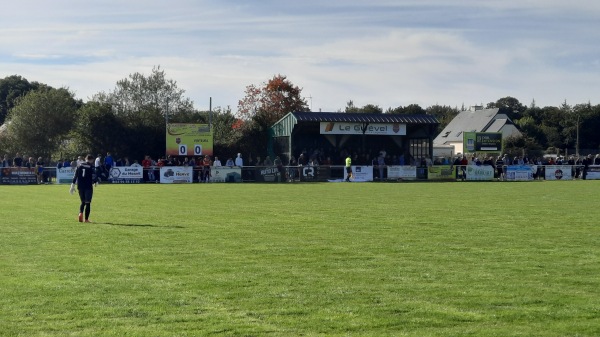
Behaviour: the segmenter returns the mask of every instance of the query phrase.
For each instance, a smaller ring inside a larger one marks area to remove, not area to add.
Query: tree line
[[[15,75],[0,80],[0,154],[22,153],[54,160],[74,157],[86,153],[111,153],[138,159],[148,154],[156,158],[164,155],[166,123],[211,123],[214,135],[214,152],[222,157],[232,156],[239,151],[247,155],[266,155],[270,127],[290,111],[310,111],[301,89],[283,75],[276,75],[259,85],[249,84],[233,113],[231,107],[217,107],[211,111],[194,110],[193,103],[178,86],[176,81],[168,79],[164,70],[154,66],[150,75],[135,73],[117,82],[113,91],[96,93],[86,102],[76,98],[68,88],[56,88]],[[600,126],[600,105],[593,106],[589,103],[570,105],[565,101],[560,107],[538,107],[534,101],[527,107],[513,97],[505,97],[487,104],[485,108],[498,108],[500,113],[508,115],[524,134],[522,138],[506,140],[505,147],[512,151],[524,151],[536,155],[546,152],[556,153],[562,149],[585,149],[596,152],[600,147],[600,134],[596,131]],[[423,108],[416,104],[385,109],[371,103],[358,108],[351,99],[339,112],[354,113],[427,114],[433,115],[440,121],[439,132],[464,108],[436,105]]]

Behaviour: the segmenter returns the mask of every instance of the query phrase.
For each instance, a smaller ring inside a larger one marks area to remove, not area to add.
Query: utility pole
[[[580,116],[578,112],[577,117],[576,134],[576,155],[578,158],[579,154],[579,124]]]
[[[168,118],[169,110],[169,105],[168,100],[169,102],[168,96],[166,99],[165,118],[165,129],[167,139],[169,130],[168,126],[169,122]],[[169,157],[168,156],[168,149],[166,145],[165,147],[165,158]]]

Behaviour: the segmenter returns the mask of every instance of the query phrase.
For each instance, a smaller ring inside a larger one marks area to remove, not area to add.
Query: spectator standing
[[[285,173],[282,160],[281,160],[279,156],[276,156],[274,161],[273,162],[273,163],[277,168],[279,176],[279,180],[280,182],[284,182],[285,180]]]
[[[211,167],[212,163],[209,155],[205,155],[203,159],[202,168],[202,173],[203,181],[201,182],[206,182],[206,183],[210,182],[211,171]]]
[[[98,171],[102,164],[102,159],[101,154],[98,154],[96,158],[95,159],[94,164],[94,168]],[[82,162],[84,161],[80,162],[81,157],[78,157],[77,164],[77,166],[80,166]]]
[[[13,160],[13,166],[18,167],[22,167],[23,165],[23,159],[19,153],[16,153],[15,158]]]
[[[152,167],[152,161],[150,156],[146,155],[142,161],[141,166],[142,164],[143,170],[143,175],[144,181],[150,181],[150,180],[154,181],[154,179],[150,179],[150,176],[154,177],[153,171],[151,167]]]
[[[304,153],[301,153],[298,159],[298,166],[306,166],[308,164],[306,156],[305,157]]]
[[[43,183],[44,165],[43,158],[41,157],[40,156],[35,164],[35,173],[37,178],[37,182],[38,184],[42,184]]]
[[[97,179],[103,179],[107,180],[107,176],[105,179],[104,174],[104,166],[103,159],[101,155],[102,154],[98,154],[94,162],[94,166],[96,173]],[[85,161],[80,163],[79,156],[78,158],[78,163],[77,167],[78,167],[85,163]]]
[[[27,162],[25,164],[26,167],[30,169],[34,174],[35,172],[35,167],[36,167],[34,158],[33,157],[29,157]]]
[[[9,160],[7,155],[4,155],[2,162],[0,163],[0,167],[8,167],[12,166],[9,164],[11,163],[10,160]]]
[[[497,174],[498,181],[499,180],[504,180],[504,162],[502,157],[498,156],[496,161],[495,163]]]
[[[466,168],[469,163],[469,162],[466,155],[463,155],[461,160],[460,163],[460,167],[462,174],[462,180],[465,180],[466,178]]]
[[[104,165],[107,172],[110,173],[111,168],[115,166],[115,163],[113,158],[110,152],[107,152],[106,156],[104,160]]]
[[[222,165],[222,164],[218,157],[216,156],[215,155],[213,163],[213,167],[221,167]]]
[[[273,162],[270,157],[271,156],[266,156],[264,161],[263,165],[268,167],[273,166]]]
[[[292,155],[290,158],[290,160],[288,166],[288,180],[291,181],[295,181],[295,179],[297,175],[297,168],[298,164],[295,157]]]
[[[385,151],[381,151],[377,159],[377,163],[379,174],[379,180],[382,181],[384,180],[384,176],[385,160]]]
[[[235,165],[235,164],[232,158],[228,158],[226,162],[225,166],[230,167],[236,166]]]
[[[193,167],[197,166],[196,165],[196,162],[192,156],[189,160],[188,159],[186,165]]]
[[[503,162],[505,166],[511,165],[512,163],[512,162],[507,154],[504,154],[503,158],[502,159]]]
[[[430,155],[426,155],[425,158],[425,166],[428,168],[432,166],[433,164],[432,159],[428,156]]]
[[[587,176],[587,171],[588,173],[589,166],[593,164],[593,159],[591,155],[591,154],[584,158],[582,162],[583,166],[581,175],[583,180],[586,180]]]
[[[236,158],[235,161],[235,166],[242,167],[243,167],[243,159],[241,153],[238,153]]]

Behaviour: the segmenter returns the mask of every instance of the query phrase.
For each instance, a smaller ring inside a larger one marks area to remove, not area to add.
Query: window
[[[410,139],[410,153],[413,158],[415,161],[419,161],[421,157],[429,156],[429,148],[430,143],[429,139],[425,138],[419,138],[415,139]]]

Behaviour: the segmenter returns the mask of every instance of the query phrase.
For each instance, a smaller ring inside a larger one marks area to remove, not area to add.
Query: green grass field
[[[101,185],[95,192],[91,218],[93,224],[77,223],[79,199],[68,194],[68,186],[0,186],[0,336],[600,336],[600,180],[520,183],[388,183],[234,184],[159,185]]]

